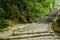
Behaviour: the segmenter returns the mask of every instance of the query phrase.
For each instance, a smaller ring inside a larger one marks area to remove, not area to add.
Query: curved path
[[[59,12],[55,10],[55,11],[52,12],[46,15],[40,19],[39,18],[36,22],[37,22],[36,24],[35,22],[28,25],[25,27],[21,28],[19,27],[12,32],[14,33],[6,38],[0,38],[2,40],[60,40],[60,39],[57,38],[53,32],[54,31],[48,31],[53,29],[50,29],[49,21],[50,23],[51,21],[58,13]]]
[[[51,22],[54,17],[57,16],[58,12],[59,11],[55,10],[51,12],[41,18],[40,18],[37,20],[35,21],[38,23],[47,23]]]

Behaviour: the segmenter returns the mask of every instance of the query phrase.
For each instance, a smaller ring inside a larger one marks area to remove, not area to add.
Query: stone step
[[[45,34],[43,35],[50,33],[48,34],[53,34],[53,32],[49,32],[45,31],[47,32],[14,32],[13,35],[25,35],[29,34],[27,35],[32,34]]]
[[[60,40],[60,39],[48,38],[30,38],[26,39],[10,39],[13,40]]]
[[[40,37],[43,36],[55,36],[53,34],[49,33],[41,33],[37,34],[31,33],[32,34],[28,34],[20,35],[22,34],[18,35],[11,36],[8,38],[13,39],[17,39],[28,38]]]
[[[23,28],[19,28],[14,31],[15,32],[16,31],[23,32],[27,32],[25,31],[29,32],[34,31],[32,32],[37,32],[37,31],[41,32],[48,31],[48,24],[44,23],[46,24],[43,24],[33,23]]]
[[[24,37],[26,38],[10,38],[12,37],[8,38],[0,38],[0,40],[60,40],[60,38],[59,37],[51,36],[41,36],[37,37],[33,37],[31,38],[32,37],[28,38]]]
[[[16,36],[18,37],[13,36],[9,38],[4,38],[6,39],[2,38],[0,39],[3,40],[45,40],[49,39],[50,40],[50,37],[52,40],[53,36],[46,36],[34,37],[20,37]]]

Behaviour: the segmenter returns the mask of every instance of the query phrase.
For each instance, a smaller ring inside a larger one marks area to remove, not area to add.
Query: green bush
[[[52,29],[56,32],[60,30],[60,19],[59,21],[56,17],[54,20],[53,18],[52,25]]]
[[[11,20],[15,19],[13,20],[17,19],[18,21],[16,22],[28,23],[32,22],[37,19],[37,18],[42,16],[49,12],[50,10],[49,11],[50,7],[50,3],[53,1],[49,0],[0,0],[0,18],[3,18]]]
[[[56,20],[57,27],[60,27],[60,14],[58,14]]]
[[[60,27],[60,13],[58,11],[58,15],[52,20],[52,25],[54,28],[59,27]]]
[[[9,21],[2,18],[0,18],[0,29],[5,28],[8,26],[9,26]]]
[[[1,18],[4,14],[4,12],[3,8],[0,8],[0,16]]]

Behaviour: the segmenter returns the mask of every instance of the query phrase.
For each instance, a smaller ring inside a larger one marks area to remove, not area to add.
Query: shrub
[[[1,6],[0,11],[0,17],[3,18],[13,20],[13,19],[16,20],[14,19],[20,20],[18,22],[25,23],[29,22],[27,23],[34,22],[35,18],[36,20],[37,18],[42,16],[49,12],[50,6],[51,1],[50,3],[51,0],[46,0],[48,1],[44,0],[0,0],[0,8]],[[4,12],[5,10],[5,14]],[[3,11],[3,9],[4,9],[4,10]]]
[[[4,15],[4,11],[1,7],[0,9],[0,17],[1,17]]]
[[[55,32],[60,32],[60,20],[57,18],[53,20],[52,23],[52,27],[54,31]]]
[[[9,26],[9,21],[2,18],[0,18],[0,29],[5,28],[8,26]]]

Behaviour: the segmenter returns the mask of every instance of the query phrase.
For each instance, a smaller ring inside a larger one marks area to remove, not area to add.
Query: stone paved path
[[[9,37],[9,39],[14,40],[60,40],[60,39],[57,38],[53,32],[52,30],[50,33],[49,29],[50,30],[49,24],[47,23],[51,22],[49,21],[53,19],[52,18],[56,16],[58,12],[57,11],[53,11],[55,12],[52,12],[44,17],[40,20],[40,19],[36,22],[38,23],[33,23],[29,25],[28,26],[21,29],[22,28],[18,28],[18,29],[14,31],[13,35]]]
[[[59,38],[55,35],[53,31],[48,31],[51,30],[52,30],[48,23],[47,19],[50,19],[50,17],[56,16],[57,12],[55,11],[56,12],[51,12],[53,13],[49,14],[49,18],[48,15],[41,19],[40,21],[40,19],[36,22],[38,23],[32,23],[27,26],[26,26],[22,28],[19,27],[12,32],[14,33],[6,38],[0,38],[2,40],[60,40],[60,38]],[[41,23],[40,24],[40,22],[41,22]]]
[[[53,10],[55,11],[51,12],[48,14],[42,17],[35,21],[38,23],[47,23],[51,22],[54,17],[58,14],[58,11],[57,10]]]
[[[53,32],[54,31],[50,32],[49,29],[48,25],[49,27],[49,25],[45,23],[43,24],[35,23],[33,23],[23,28],[19,28],[14,31],[12,35],[5,39],[3,40],[60,40],[60,39],[56,38],[56,37]],[[37,27],[36,28],[36,26],[37,26]]]

